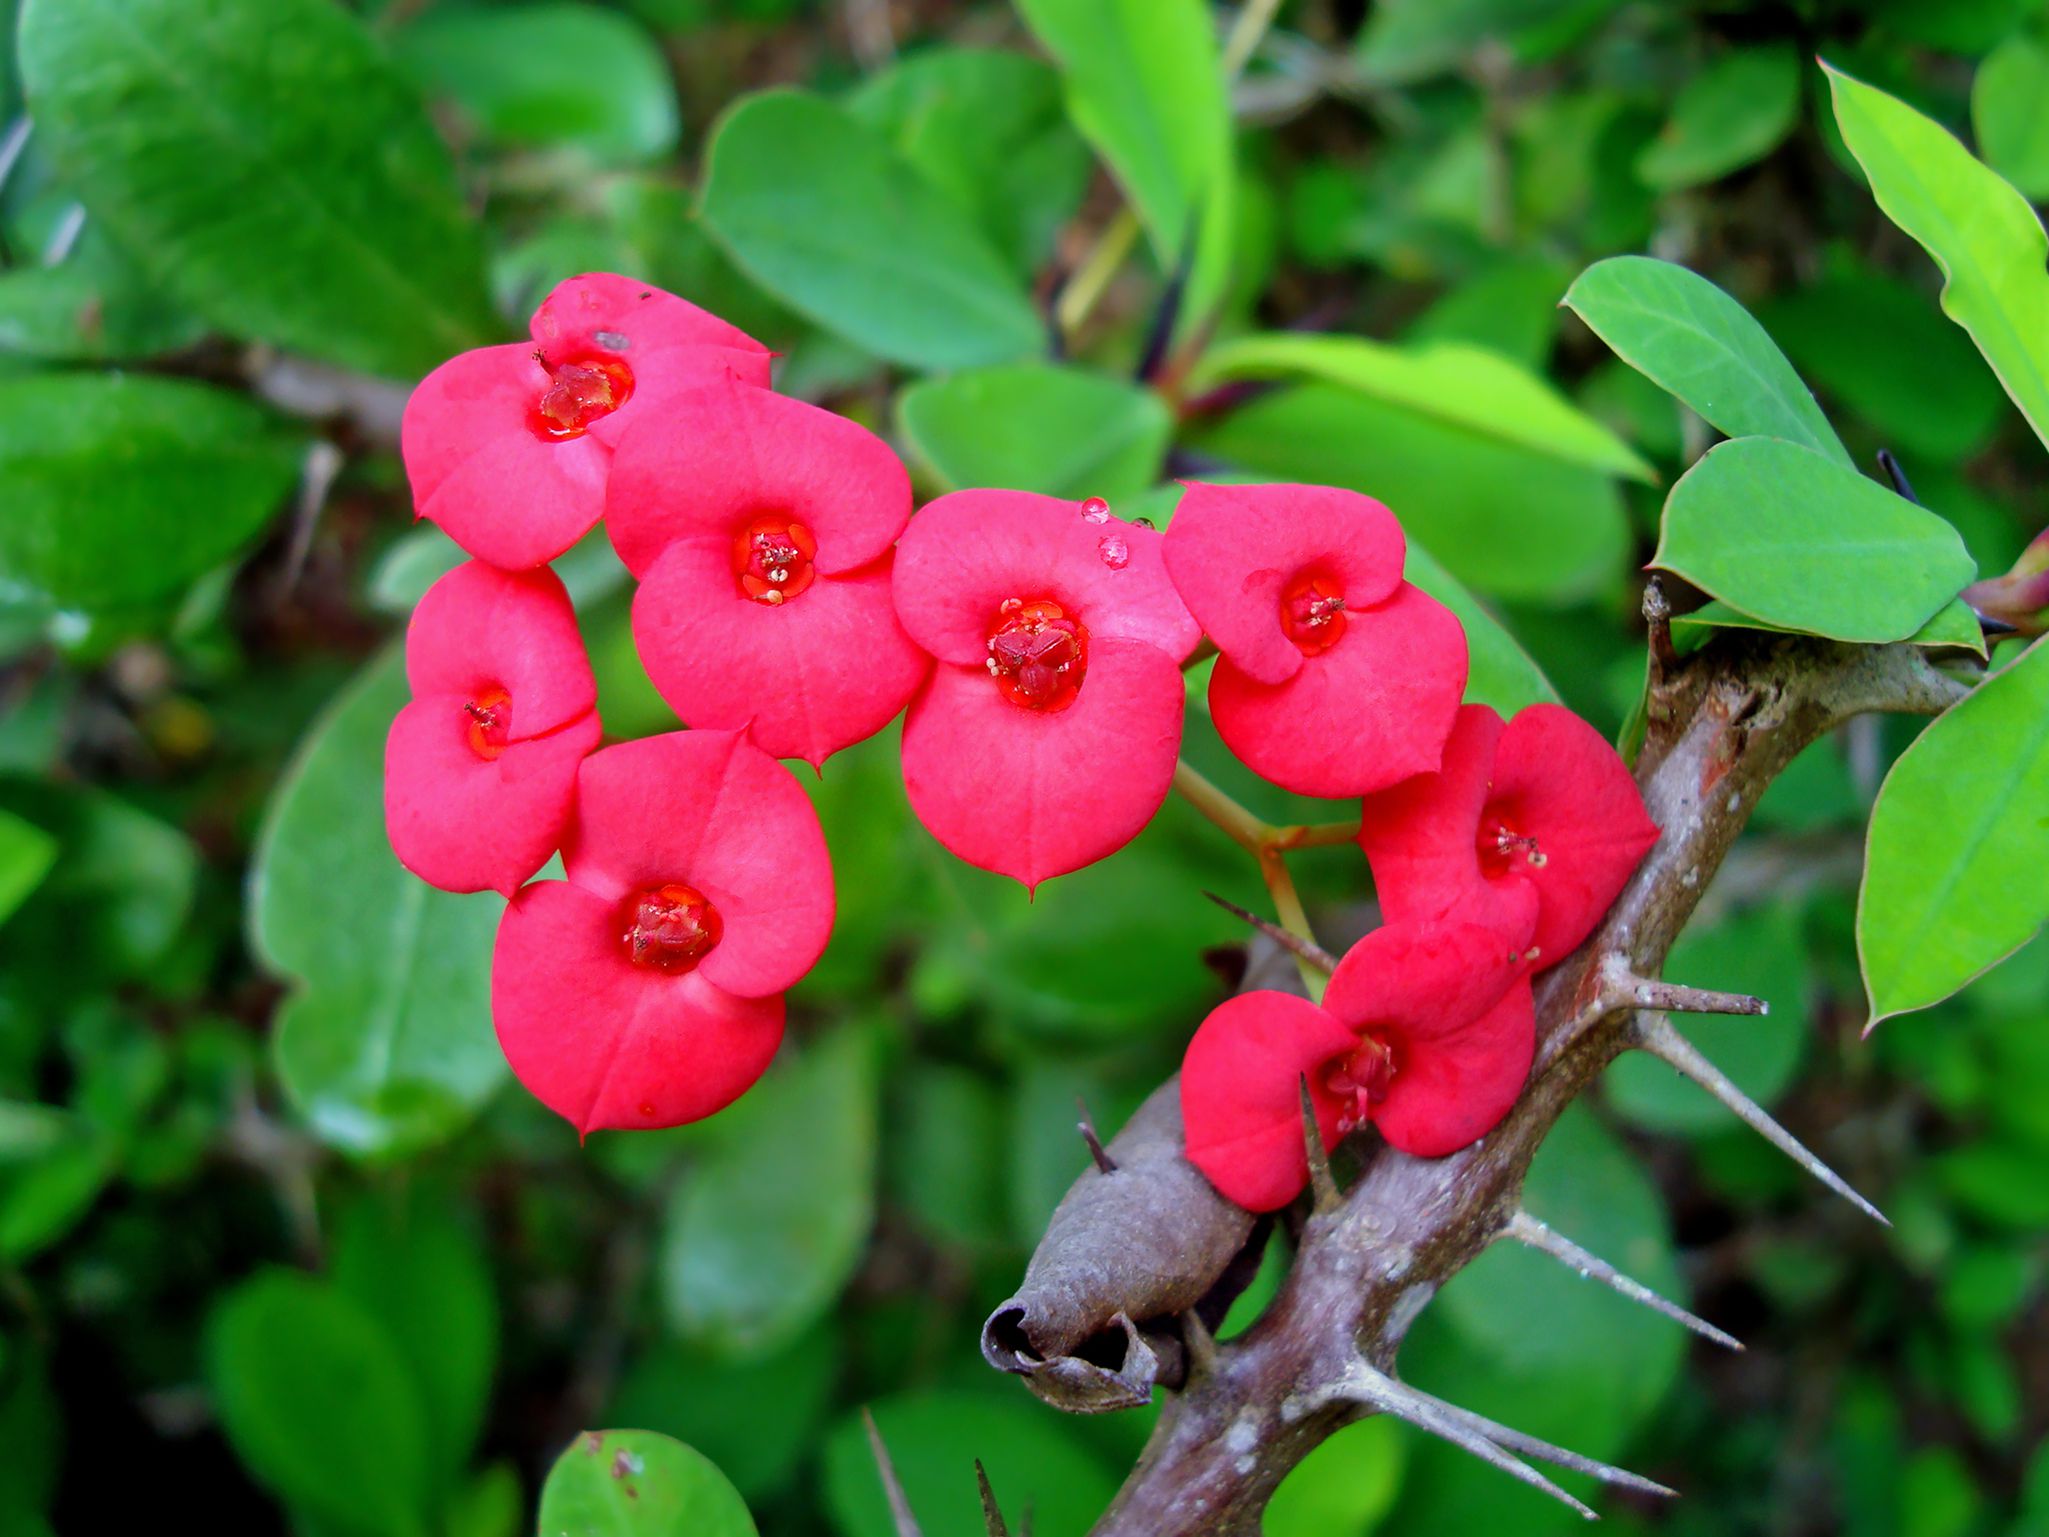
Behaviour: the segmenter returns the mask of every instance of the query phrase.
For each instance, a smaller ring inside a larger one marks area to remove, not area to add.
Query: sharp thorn
[[[1628,1298],[1658,1312],[1699,1335],[1735,1352],[1745,1348],[1739,1340],[1643,1285],[1527,1213],[1518,1210],[1501,1234],[1544,1252],[1589,1279],[1599,1281]]]
[[[1637,1044],[1713,1095],[1753,1129],[1825,1185],[1882,1225],[1891,1226],[1888,1219],[1750,1098],[1676,1030],[1662,1013],[1637,1014],[1635,1028]]]
[[[1696,988],[1655,979],[1640,978],[1625,970],[1616,970],[1607,976],[1610,997],[1617,1006],[1668,1012],[1760,1017],[1769,1015],[1769,1002],[1750,995]]]
[[[1200,213],[1192,215],[1173,270],[1170,274],[1149,324],[1140,360],[1135,370],[1135,378],[1142,383],[1154,381],[1166,360],[1180,317],[1195,259],[1200,220]]]
[[[983,1463],[978,1457],[974,1464],[987,1537],[1009,1537],[1008,1529],[994,1494]]]
[[[1886,474],[1897,494],[1911,503],[1919,504],[1918,499],[1899,461],[1889,448],[1880,448],[1877,452],[1877,461]]]
[[[1203,891],[1206,898],[1259,931],[1293,955],[1327,974],[1335,970],[1337,958],[1319,946],[1213,892]]]
[[[1506,1450],[1553,1463],[1610,1485],[1660,1497],[1677,1498],[1674,1490],[1645,1477],[1558,1446],[1490,1420],[1474,1412],[1446,1402],[1403,1382],[1396,1386]]]
[[[1077,1128],[1088,1148],[1097,1171],[1105,1175],[1115,1173],[1118,1167],[1097,1134],[1084,1101],[1078,1095],[1076,1102],[1080,1117]]]
[[[1306,1156],[1315,1214],[1322,1215],[1334,1211],[1341,1205],[1341,1198],[1331,1172],[1328,1156],[1316,1117],[1307,1074],[1298,1077]]]
[[[1192,1307],[1180,1316],[1183,1343],[1189,1358],[1190,1378],[1211,1373],[1215,1367],[1217,1359],[1217,1345],[1213,1334],[1196,1309]]]
[[[1505,1473],[1553,1497],[1589,1520],[1598,1519],[1596,1513],[1537,1470],[1516,1458],[1487,1436],[1439,1406],[1436,1401],[1361,1363],[1355,1370],[1349,1393],[1361,1402],[1434,1434]]]
[[[864,1404],[861,1413],[872,1453],[890,1510],[896,1537],[923,1537],[910,1506],[908,1499],[870,1409]]]

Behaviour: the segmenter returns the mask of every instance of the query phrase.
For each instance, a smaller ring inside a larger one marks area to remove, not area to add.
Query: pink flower
[[[1225,744],[1259,775],[1295,793],[1325,797],[1359,796],[1435,767],[1466,681],[1467,655],[1462,627],[1448,610],[1402,579],[1405,540],[1394,516],[1376,500],[1347,491],[1303,485],[1220,486],[1189,483],[1165,538],[1165,560],[1179,594],[1220,651],[1208,693],[1211,715]]]
[[[892,547],[911,515],[911,489],[906,472],[887,444],[851,421],[803,402],[752,388],[727,378],[677,393],[619,440],[607,502],[606,527],[623,561],[641,581],[633,612],[635,641],[653,684],[691,726],[745,729],[766,752],[819,764],[832,753],[876,733],[902,710],[925,676],[929,661],[898,624],[891,598]]]
[[[510,573],[470,561],[440,578],[417,605],[405,640],[407,673],[414,698],[395,718],[386,747],[385,800],[388,836],[402,864],[429,883],[449,891],[499,890],[508,896],[539,869],[557,848],[571,808],[578,765],[600,740],[594,682],[567,593],[550,571]]]
[[[510,903],[501,922],[493,960],[492,1005],[500,1045],[520,1082],[579,1129],[670,1127],[714,1114],[753,1084],[775,1053],[783,1030],[783,993],[811,968],[827,943],[834,917],[833,881],[824,839],[811,804],[791,774],[736,732],[695,730],[656,736],[605,749],[586,760],[579,775],[577,814],[563,851],[567,880],[528,884]]]
[[[1541,970],[1561,961],[1588,936],[1658,837],[1626,764],[1591,726],[1558,704],[1529,705],[1506,724],[1486,705],[1461,707],[1438,772],[1417,777],[1364,801],[1360,841],[1374,874],[1383,913],[1390,919],[1435,917],[1454,910],[1494,915],[1534,897],[1537,905],[1531,955]]]
[[[1306,1076],[1320,1134],[1328,1145],[1370,1120],[1397,1149],[1421,1157],[1443,1156],[1484,1136],[1508,1112],[1526,1080],[1534,1052],[1534,1015],[1527,962],[1517,960],[1521,936],[1456,919],[1391,924],[1367,934],[1339,963],[1321,1007],[1293,994],[1262,990],[1238,995],[1211,1012],[1190,1042],[1180,1077],[1187,1155],[1226,1197],[1254,1212],[1277,1209],[1302,1191],[1308,1175],[1298,1084]],[[1532,909],[1526,893],[1521,916],[1526,926]]]
[[[932,675],[909,709],[902,743],[904,774],[912,807],[928,829],[959,857],[1032,886],[1086,865],[1119,849],[1142,829],[1168,794],[1179,749],[1183,707],[1181,664],[1198,639],[1198,629],[1168,580],[1157,532],[1110,517],[1102,508],[1025,492],[975,489],[938,498],[912,519],[899,547],[893,581],[895,610],[912,639],[937,660]]]
[[[672,294],[611,274],[586,274],[560,284],[532,317],[533,343],[485,347],[458,355],[434,370],[411,394],[402,423],[402,450],[418,516],[434,521],[471,555],[507,569],[527,569],[550,561],[590,529],[601,515],[612,448],[635,417],[652,413],[666,392],[708,377],[734,376],[763,387],[769,379],[769,352],[737,329]]]

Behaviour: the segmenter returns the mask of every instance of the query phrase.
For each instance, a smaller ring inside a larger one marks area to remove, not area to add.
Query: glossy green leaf
[[[357,18],[331,0],[27,0],[20,23],[21,66],[38,135],[86,204],[170,290],[224,329],[366,371],[410,378],[496,333],[484,286],[479,232],[458,195],[452,164],[420,103]]]
[[[499,1318],[488,1260],[462,1213],[446,1200],[414,1185],[401,1191],[366,1194],[349,1209],[336,1234],[332,1258],[333,1283],[382,1326],[397,1349],[427,1413],[426,1447],[430,1472],[445,1489],[463,1472],[483,1423],[497,1351]]]
[[[873,353],[916,369],[954,369],[1008,361],[1042,350],[1045,332],[1016,274],[964,212],[878,134],[840,107],[800,91],[773,91],[744,98],[721,118],[711,142],[702,208],[706,224],[742,268],[786,303]]]
[[[1031,363],[962,373],[923,381],[909,388],[898,401],[899,420],[911,449],[949,490],[972,486],[1029,490],[1070,498],[1101,496],[1114,501],[1148,488],[1157,479],[1172,430],[1171,413],[1157,394],[1131,382],[1058,365]]]
[[[1958,593],[1976,570],[1958,535],[1944,520],[1815,452],[1775,438],[1742,438],[1714,447],[1674,486],[1666,504],[1661,539],[1651,564],[1682,577],[1734,608],[1780,627],[1849,641],[1878,642],[1910,638]]]
[[[249,896],[252,947],[268,967],[295,982],[273,1026],[277,1069],[295,1106],[322,1139],[352,1153],[380,1155],[413,1150],[453,1134],[504,1079],[505,1067],[490,1024],[490,953],[503,900],[491,894],[454,895],[434,890],[400,867],[385,838],[382,799],[383,745],[391,721],[408,698],[400,652],[393,647],[373,662],[318,721],[273,795],[253,864]]]
[[[45,878],[57,858],[58,845],[55,839],[44,829],[8,811],[0,810],[0,923],[4,923]]]
[[[89,223],[68,258],[57,266],[18,265],[0,273],[0,353],[14,353],[46,361],[78,362],[148,357],[194,344],[205,334],[205,324],[194,314],[170,301],[104,231]]]
[[[1459,581],[1490,596],[1531,599],[1554,604],[1587,594],[1621,569],[1631,540],[1616,483],[1606,474],[1557,462],[1407,408],[1390,405],[1329,384],[1295,385],[1249,401],[1195,434],[1194,446],[1239,470],[1269,478],[1345,486],[1376,496],[1397,512],[1415,541],[1427,547]]]
[[[1211,11],[1199,0],[1017,0],[1020,14],[1062,69],[1072,120],[1107,163],[1140,218],[1162,269],[1175,271],[1197,243],[1184,306],[1191,317],[1205,315],[1223,289],[1228,275],[1233,168],[1232,124]]]
[[[1435,342],[1416,347],[1399,347],[1351,336],[1270,333],[1221,344],[1206,354],[1193,387],[1198,388],[1233,379],[1311,379],[1337,385],[1558,462],[1654,483],[1656,475],[1640,455],[1535,374],[1491,351],[1457,342]]]
[[[1990,167],[2032,200],[2049,197],[2049,114],[2043,113],[2042,104],[2049,96],[2049,45],[2027,33],[2017,33],[2005,40],[1981,61],[1973,81],[1971,97],[1972,126],[1981,154]]]
[[[2039,642],[1928,727],[1892,767],[1872,812],[1856,935],[1873,1021],[1937,1003],[2027,943],[2049,918],[2049,898],[2040,875],[2049,861],[2049,647]]]
[[[1769,436],[1804,445],[1850,469],[1852,461],[1805,385],[1756,320],[1721,288],[1683,267],[1643,256],[1620,256],[1594,263],[1575,281],[1562,300],[1624,361],[1664,388],[1729,437]]]
[[[686,1444],[647,1430],[607,1430],[582,1432],[554,1463],[542,1491],[538,1521],[540,1537],[755,1537],[756,1527],[743,1501],[716,1466]]]
[[[1756,1101],[1770,1107],[1795,1079],[1812,1028],[1810,1014],[1813,989],[1798,908],[1782,903],[1768,903],[1734,913],[1709,926],[1689,928],[1673,948],[1662,973],[1671,982],[1762,997],[1771,1007],[1767,1017],[1691,1016],[1680,1022],[1684,1035]],[[1651,1130],[1701,1135],[1728,1131],[1729,1113],[1713,1098],[1648,1054],[1630,1051],[1611,1064],[1603,1078],[1606,1103],[1628,1121]]]
[[[223,1427],[242,1462],[285,1505],[325,1531],[361,1537],[425,1537],[430,1530],[426,1411],[389,1336],[356,1304],[333,1287],[300,1273],[273,1270],[240,1285],[216,1309],[207,1332],[207,1376]]]
[[[1400,1485],[1407,1447],[1398,1422],[1383,1416],[1346,1426],[1320,1444],[1286,1476],[1262,1515],[1262,1537],[1354,1537],[1375,1530],[1393,1504]]]
[[[1943,272],[1942,307],[1974,340],[2007,391],[2045,443],[2049,441],[2049,241],[2035,211],[2017,191],[1972,156],[1949,131],[1901,101],[1826,65],[1842,139],[1864,170],[1881,211],[1925,248]]]
[[[1445,71],[1482,52],[1496,51],[1523,63],[1546,57],[1593,25],[1619,4],[1619,0],[1377,0],[1359,36],[1360,63],[1375,82],[1403,83]]]
[[[861,1258],[873,1222],[878,1132],[876,1043],[870,1030],[854,1024],[803,1045],[712,1125],[712,1143],[685,1173],[669,1205],[660,1248],[661,1289],[670,1320],[684,1337],[735,1356],[765,1355],[786,1345],[831,1307]]]
[[[96,609],[139,604],[175,591],[246,547],[283,504],[298,473],[301,437],[245,398],[195,383],[156,378],[80,373],[24,376],[0,381],[0,541],[0,579],[58,606]]]
[[[845,102],[849,111],[892,143],[901,155],[958,204],[1021,274],[1030,277],[1048,256],[1061,226],[1075,214],[1094,166],[1089,151],[1066,117],[1059,78],[1047,64],[1020,53],[972,48],[939,48],[906,58],[866,80]]]
[[[505,8],[437,7],[409,21],[392,36],[393,59],[428,93],[450,99],[465,124],[494,145],[512,148],[568,149],[601,164],[635,163],[659,157],[675,149],[679,124],[674,85],[662,52],[647,32],[627,16],[586,4],[546,3]]]
[[[986,1392],[926,1391],[884,1399],[872,1405],[875,1421],[911,1504],[927,1532],[969,1534],[985,1531],[972,1464],[980,1459],[1015,1533],[1027,1509],[1036,1537],[1081,1537],[1107,1506],[1116,1487],[1107,1467],[1086,1449],[1068,1422],[1016,1392],[997,1397]],[[851,1414],[831,1431],[825,1445],[824,1496],[840,1537],[897,1537],[864,1426]]]
[[[1735,609],[1720,600],[1712,600],[1694,611],[1674,617],[1670,624],[1676,649],[1683,654],[1699,649],[1718,629],[1734,628],[1780,633],[1804,633],[1789,626],[1774,624]],[[1972,608],[1959,597],[1944,606],[1909,638],[1915,643],[1931,648],[1954,648],[1970,650],[1982,658],[1988,653],[1982,625]]]
[[[1674,101],[1671,115],[1658,136],[1646,145],[1636,161],[1637,174],[1649,185],[1662,190],[1676,190],[1715,180],[1764,158],[1782,141],[1793,126],[1800,106],[1801,58],[1791,46],[1769,45],[1732,50],[1715,58],[1687,82]]]
[[[1558,702],[1557,692],[1542,670],[1509,631],[1428,552],[1412,539],[1408,543],[1404,574],[1406,579],[1451,609],[1464,627],[1468,646],[1469,670],[1464,702],[1487,704],[1508,717],[1532,702]]]

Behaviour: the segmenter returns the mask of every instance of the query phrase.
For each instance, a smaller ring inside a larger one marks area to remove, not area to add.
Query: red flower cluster
[[[520,1081],[579,1128],[667,1126],[713,1113],[758,1078],[782,1037],[783,995],[822,953],[835,916],[831,864],[810,802],[779,757],[822,763],[903,715],[902,766],[912,808],[936,838],[966,860],[1031,885],[1110,855],[1145,827],[1172,787],[1184,720],[1183,668],[1206,632],[1218,651],[1208,703],[1223,740],[1252,770],[1294,792],[1365,799],[1364,842],[1390,923],[1347,956],[1322,1007],[1279,993],[1234,998],[1201,1027],[1183,1075],[1190,1155],[1227,1194],[1262,1208],[1285,1202],[1303,1181],[1296,1082],[1306,1072],[1327,1135],[1373,1120],[1398,1146],[1441,1153],[1487,1131],[1515,1097],[1531,1057],[1529,973],[1577,944],[1654,836],[1620,761],[1574,717],[1540,706],[1508,724],[1461,705],[1467,653],[1458,620],[1403,579],[1404,537],[1392,513],[1367,497],[1313,486],[1188,486],[1168,534],[1114,517],[1107,505],[1004,490],[962,490],[913,513],[910,480],[891,448],[854,422],[771,391],[766,349],[680,297],[599,273],[561,284],[532,317],[532,341],[455,357],[423,381],[407,407],[402,446],[418,509],[474,557],[423,597],[406,640],[412,693],[387,743],[386,809],[392,845],[407,867],[442,888],[508,895],[493,964],[493,1008],[500,1040]],[[601,520],[637,587],[632,632],[651,681],[691,729],[601,749],[594,686],[567,594],[545,565]],[[567,879],[532,881],[559,849]]]

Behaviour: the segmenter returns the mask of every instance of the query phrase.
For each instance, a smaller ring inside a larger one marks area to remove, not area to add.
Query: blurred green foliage
[[[1142,1445],[1151,1413],[1063,1420],[981,1365],[973,1341],[1083,1160],[1074,1102],[1109,1129],[1156,1083],[1232,976],[1235,929],[1200,893],[1260,904],[1250,863],[1178,803],[1123,855],[1025,896],[943,854],[908,816],[889,732],[809,782],[831,841],[843,906],[832,950],[793,1000],[792,1048],[754,1095],[705,1126],[588,1144],[508,1085],[487,1017],[495,897],[431,893],[390,859],[379,813],[382,733],[403,692],[391,636],[453,549],[409,522],[387,391],[466,344],[509,337],[552,282],[593,267],[645,275],[748,327],[782,355],[779,384],[892,434],[928,493],[979,481],[1106,497],[1164,522],[1178,474],[1318,479],[1381,495],[1412,531],[1411,572],[1472,628],[1475,696],[1507,707],[1552,694],[1617,733],[1642,690],[1638,586],[1665,493],[1720,432],[1792,439],[1749,481],[1713,453],[1690,476],[1705,562],[1669,561],[1727,605],[1694,627],[1816,616],[1778,558],[1717,542],[1741,514],[1783,545],[1810,521],[1885,515],[1926,559],[1844,583],[1841,634],[1911,633],[1966,568],[2001,571],[2041,521],[2039,442],[1941,306],[1936,267],[1876,209],[1862,178],[1949,270],[1948,303],[2023,401],[2049,400],[1987,288],[2046,292],[2027,207],[1891,106],[1811,66],[1815,54],[1963,133],[2027,197],[2049,195],[2049,15],[2036,0],[1289,0],[1249,60],[1197,0],[832,4],[806,0],[0,0],[0,222],[0,1531],[107,1531],[144,1494],[227,1532],[505,1537],[543,1520],[702,1536],[764,1534],[887,1537],[887,1514],[856,1406],[869,1404],[930,1534],[978,1530],[971,1459],[1043,1537],[1084,1531]],[[2049,1329],[2049,949],[2038,943],[1949,1001],[1865,1039],[1855,888],[1865,819],[1912,726],[1864,721],[1810,750],[1770,792],[1669,972],[1770,998],[1774,1013],[1699,1028],[1705,1050],[1888,1209],[1894,1229],[1868,1228],[1658,1064],[1626,1059],[1542,1150],[1529,1197],[1536,1215],[1750,1342],[1730,1359],[1530,1253],[1488,1253],[1421,1317],[1402,1364],[1422,1386],[1683,1489],[1670,1509],[1608,1504],[1622,1530],[2010,1537],[2049,1533]],[[1572,1517],[1443,1447],[1375,1422],[1335,1437],[1282,1487],[1273,1537],[1564,1530]],[[631,649],[625,578],[600,538],[565,557],[615,737],[671,728]],[[1963,927],[2017,943],[1994,918],[2042,871],[1998,840],[1956,879]],[[1233,765],[1204,720],[1195,676],[1188,757],[1268,818],[1319,818]],[[1335,934],[1364,893],[1361,860],[1339,848],[1305,855],[1298,877]],[[1893,448],[1934,517],[1843,478]],[[1915,756],[1946,755],[1999,789],[1961,714]],[[1978,706],[2040,720],[2036,658]],[[1646,344],[1629,317],[1684,312],[1687,336]],[[1929,955],[1937,998],[1986,960]],[[1278,1253],[1233,1318],[1242,1328],[1279,1281]],[[1902,133],[1948,169],[1920,180]],[[1925,932],[1907,906],[1860,921]],[[1855,100],[1846,147],[1830,86]]]

